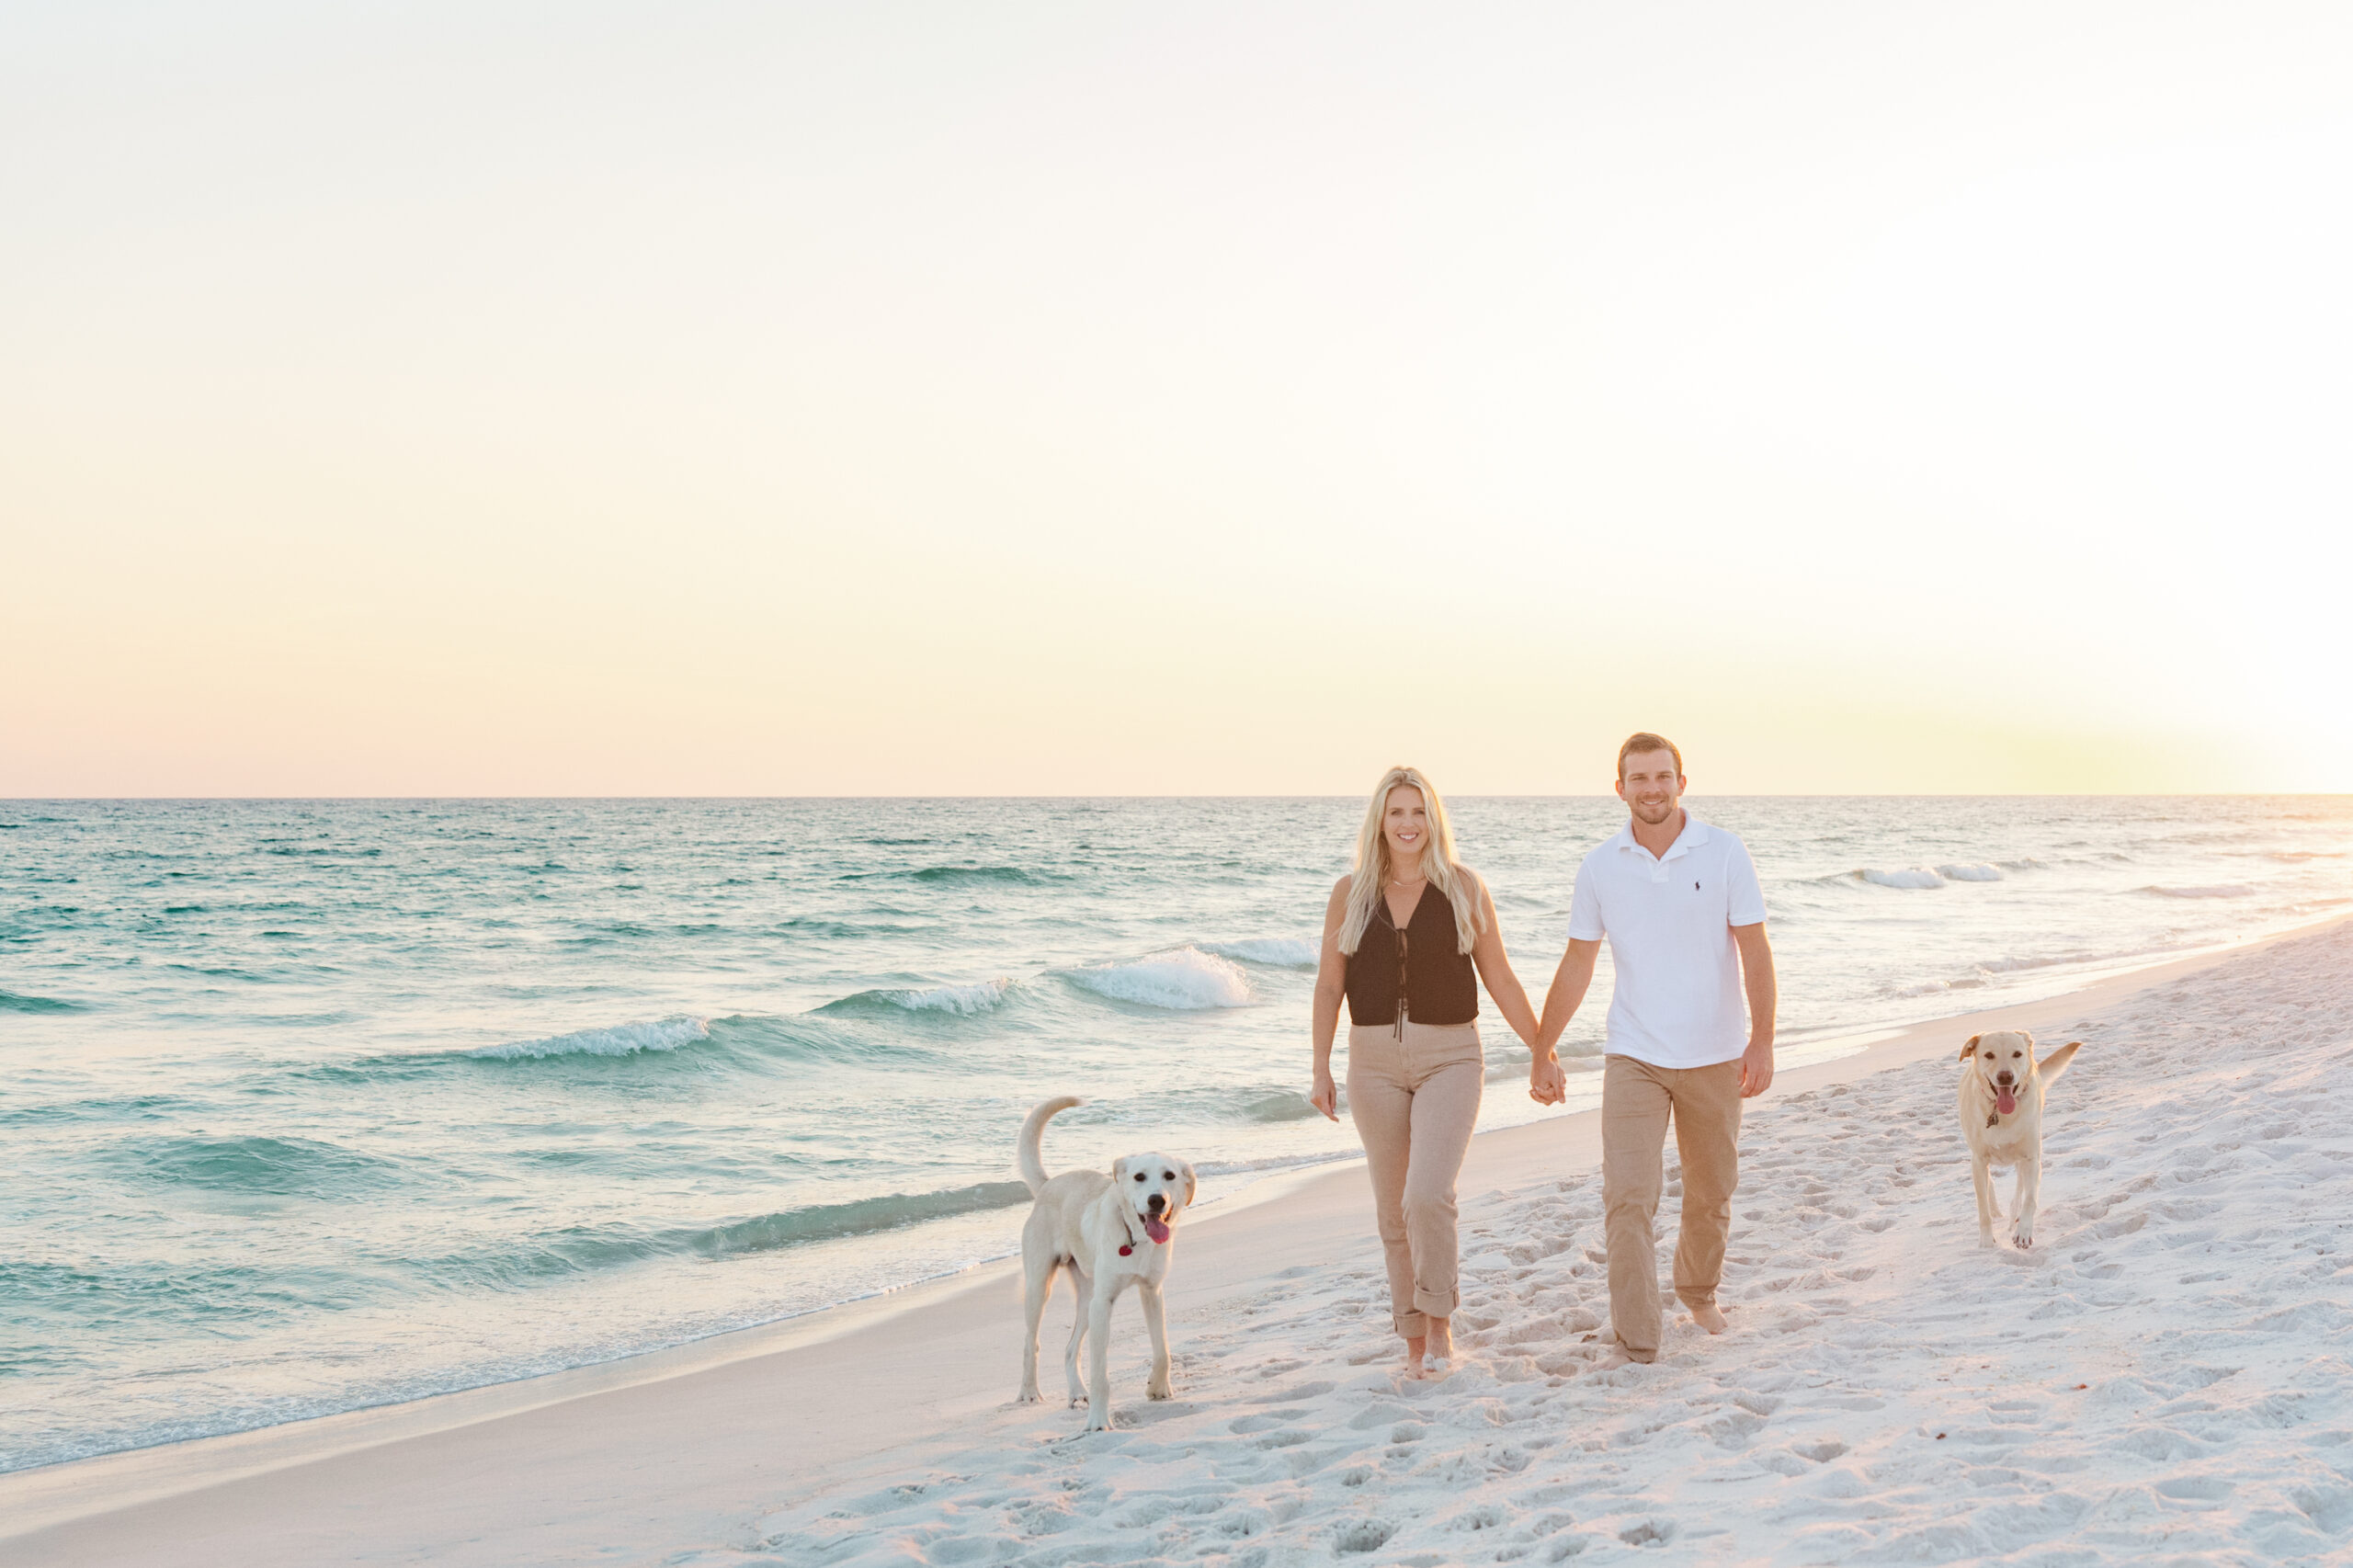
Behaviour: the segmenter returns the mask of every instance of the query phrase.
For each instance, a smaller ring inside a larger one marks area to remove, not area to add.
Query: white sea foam
[[[685,1017],[673,1017],[591,1029],[542,1039],[483,1047],[465,1053],[482,1059],[532,1059],[568,1055],[621,1056],[642,1051],[669,1051],[709,1037],[709,1029],[704,1020]]]
[[[987,1011],[1002,1003],[1012,983],[1003,978],[976,983],[915,990],[886,990],[874,994],[894,1005],[913,1011],[944,1011],[968,1016]]]
[[[1212,955],[1273,967],[1302,969],[1316,967],[1319,961],[1318,949],[1314,943],[1296,938],[1261,937],[1224,943],[1203,944],[1200,950]]]
[[[2253,896],[2257,890],[2242,884],[2223,884],[2208,886],[2147,886],[2137,891],[2166,897],[2193,899],[2223,899]]]
[[[1936,871],[1921,868],[1893,869],[1866,869],[1854,873],[1863,881],[1881,886],[1904,889],[1927,889],[1943,886],[1945,881]]]
[[[1131,962],[1063,971],[1071,983],[1114,1000],[1178,1010],[1197,1010],[1244,1006],[1255,1000],[1246,973],[1232,960],[1187,946]]]
[[[1945,864],[1936,868],[1938,874],[1949,881],[1988,882],[2005,880],[2001,868],[1992,864]]]

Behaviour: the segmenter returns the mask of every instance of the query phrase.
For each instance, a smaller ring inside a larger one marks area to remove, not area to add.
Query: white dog
[[[2048,1089],[2063,1074],[2083,1041],[2070,1042],[2037,1063],[2033,1037],[2025,1031],[1997,1031],[1971,1037],[1959,1054],[1964,1065],[1958,1090],[1958,1117],[1972,1156],[1982,1247],[1995,1245],[1993,1230],[1997,1214],[1992,1178],[1993,1166],[2016,1167],[2014,1240],[2018,1248],[2030,1248],[2038,1212],[2043,1115]]]
[[[1089,1403],[1088,1432],[1111,1428],[1107,1360],[1110,1313],[1117,1298],[1131,1283],[1139,1289],[1154,1359],[1145,1393],[1154,1401],[1172,1398],[1162,1286],[1173,1256],[1173,1225],[1196,1191],[1195,1173],[1188,1163],[1155,1153],[1127,1155],[1115,1162],[1109,1174],[1073,1170],[1049,1179],[1039,1153],[1043,1128],[1052,1116],[1083,1101],[1063,1096],[1038,1105],[1024,1121],[1018,1149],[1019,1171],[1036,1199],[1023,1233],[1026,1330],[1020,1401],[1033,1403],[1040,1399],[1037,1378],[1040,1320],[1059,1269],[1072,1272],[1079,1302],[1064,1361],[1071,1403]],[[1092,1335],[1087,1378],[1082,1384],[1076,1366],[1080,1346]]]

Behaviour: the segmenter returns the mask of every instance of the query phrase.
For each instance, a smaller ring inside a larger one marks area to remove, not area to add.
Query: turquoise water
[[[1049,1136],[1048,1166],[1104,1163],[1138,1141],[1192,1156],[1218,1195],[1262,1170],[1343,1155],[1353,1141],[1304,1105],[1307,1001],[1319,915],[1362,808],[1355,801],[794,801],[0,802],[0,1469],[263,1424],[582,1364],[815,1308],[1008,1251],[1022,1216],[1010,1145],[1023,1111],[1051,1092],[1088,1096]],[[1766,885],[1783,981],[1784,1062],[1844,1052],[1874,1028],[2063,989],[2092,975],[2316,919],[2353,904],[2353,800],[1730,799],[1692,804],[1748,839]],[[1559,954],[1575,859],[1621,820],[1614,801],[1510,799],[1456,803],[1463,857],[1490,875],[1519,973],[1539,994]],[[1488,1010],[1492,1126],[1539,1117],[1517,1084],[1526,1058]],[[1595,1066],[1607,973],[1567,1043],[1574,1067]],[[1591,1103],[1598,1074],[1574,1073],[1570,1110]]]

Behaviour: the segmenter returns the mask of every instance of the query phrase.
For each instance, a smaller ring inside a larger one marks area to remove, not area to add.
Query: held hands
[[[1774,1075],[1773,1044],[1769,1037],[1755,1037],[1740,1059],[1740,1077],[1741,1094],[1744,1098],[1754,1097],[1765,1092],[1771,1083]]]
[[[1565,1096],[1565,1074],[1555,1054],[1547,1052],[1532,1058],[1529,1077],[1529,1097],[1540,1105],[1558,1105],[1563,1102]]]
[[[1309,1100],[1313,1108],[1336,1123],[1336,1086],[1329,1070],[1318,1069],[1314,1074]]]

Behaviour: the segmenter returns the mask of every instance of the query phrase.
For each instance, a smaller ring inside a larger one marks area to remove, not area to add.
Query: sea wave
[[[1008,980],[999,979],[974,983],[918,989],[875,989],[854,994],[814,1009],[820,1013],[861,1013],[881,1008],[917,1012],[936,1012],[970,1016],[993,1010],[1006,999],[1013,985]]]
[[[470,1058],[490,1060],[521,1060],[576,1055],[617,1057],[644,1052],[667,1052],[709,1038],[710,1030],[704,1020],[685,1017],[672,1017],[577,1031],[553,1037],[481,1047],[462,1053]]]
[[[896,881],[930,884],[984,883],[1026,883],[1060,881],[1063,879],[1013,866],[958,866],[949,865],[843,874],[838,880],[846,881]]]
[[[780,1211],[697,1230],[669,1233],[664,1239],[671,1249],[717,1256],[769,1250],[815,1241],[877,1233],[938,1219],[1011,1207],[1029,1202],[1032,1194],[1021,1182],[991,1182],[916,1194],[896,1194]]]
[[[0,990],[0,1013],[41,1014],[86,1011],[85,1005],[62,999],[18,994]]]
[[[1938,874],[1949,881],[1989,882],[2004,880],[2004,873],[2000,867],[1988,863],[1975,864],[1944,864],[1936,868]]]
[[[1149,1096],[1096,1103],[1090,1121],[1102,1125],[1165,1128],[1169,1125],[1276,1124],[1305,1120],[1319,1115],[1301,1090],[1288,1086],[1260,1084],[1220,1085],[1156,1092]]]
[[[2206,886],[2184,886],[2173,887],[2154,885],[2145,886],[2134,891],[2159,896],[2188,899],[2227,899],[2255,896],[2259,890],[2241,884],[2221,884]]]
[[[1188,945],[1134,961],[1061,971],[1062,978],[1092,993],[1120,1002],[1177,1010],[1199,1010],[1248,1006],[1255,999],[1246,973],[1234,962]]]
[[[1928,889],[1945,886],[1944,879],[1935,871],[1922,867],[1893,869],[1863,869],[1851,873],[1856,879],[1870,884],[1902,889]]]
[[[212,1190],[285,1196],[338,1197],[392,1179],[397,1172],[394,1163],[331,1143],[306,1139],[250,1136],[232,1139],[171,1139],[124,1148],[116,1157],[147,1178]]]
[[[1305,969],[1317,967],[1320,956],[1316,944],[1300,938],[1261,937],[1231,942],[1200,944],[1200,950],[1215,956],[1268,967]]]

